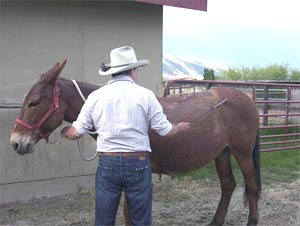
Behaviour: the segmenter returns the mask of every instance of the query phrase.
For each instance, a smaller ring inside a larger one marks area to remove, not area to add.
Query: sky
[[[300,69],[300,0],[208,0],[208,7],[207,12],[173,7],[164,6],[163,19],[163,53],[181,57],[200,60],[212,63],[222,68],[247,66],[245,67],[263,67],[273,64],[284,64],[293,69]]]

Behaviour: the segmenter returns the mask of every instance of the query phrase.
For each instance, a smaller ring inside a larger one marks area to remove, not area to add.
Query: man
[[[77,120],[73,122],[72,127],[67,127],[62,130],[62,135],[69,139],[77,139],[83,134],[90,130],[94,127],[98,133],[97,142],[97,150],[99,157],[99,162],[97,170],[95,183],[96,195],[95,226],[110,226],[115,224],[115,219],[122,191],[126,193],[130,221],[132,225],[141,226],[151,225],[152,203],[152,180],[150,160],[148,155],[151,151],[148,133],[149,127],[160,135],[172,138],[176,133],[189,129],[190,123],[184,122],[173,125],[168,121],[161,106],[152,91],[138,85],[135,82],[137,78],[137,68],[151,64],[148,60],[137,60],[133,47],[128,46],[112,49],[110,56],[111,62],[109,66],[103,64],[99,70],[99,75],[112,75],[112,79],[103,87],[90,94],[86,102],[83,106]]]

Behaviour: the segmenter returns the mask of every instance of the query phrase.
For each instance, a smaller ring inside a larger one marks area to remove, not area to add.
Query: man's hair
[[[128,70],[117,73],[110,75],[113,77],[121,75],[129,75],[129,72],[134,69],[130,69]]]

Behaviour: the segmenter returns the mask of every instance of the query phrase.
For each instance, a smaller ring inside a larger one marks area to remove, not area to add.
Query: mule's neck
[[[84,103],[84,102],[81,97],[77,90],[72,81],[68,79],[60,78],[58,81],[59,86],[61,91],[61,101],[64,102],[63,107],[64,115],[63,119],[66,121],[71,123],[76,120],[79,113]],[[82,82],[77,82],[79,87],[85,98],[87,98],[90,93],[99,88],[101,87],[99,86]]]

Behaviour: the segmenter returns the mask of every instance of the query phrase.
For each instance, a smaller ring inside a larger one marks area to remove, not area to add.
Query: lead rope
[[[79,139],[76,140],[77,144],[77,149],[79,154],[82,159],[86,161],[90,161],[94,160],[97,156],[97,151],[95,151],[94,155],[91,157],[87,158],[83,156],[80,150],[79,145]],[[78,92],[84,102],[86,102],[86,99],[83,94],[81,90],[80,89],[80,88],[75,80],[72,80],[72,81]],[[92,132],[90,131],[87,133],[92,134],[97,134],[97,132],[96,131]]]
[[[72,81],[78,92],[84,102],[86,102],[86,98],[84,96],[77,83],[75,80],[72,80]]]

